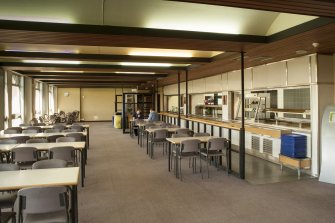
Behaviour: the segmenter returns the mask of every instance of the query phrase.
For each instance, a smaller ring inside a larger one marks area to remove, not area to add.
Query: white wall
[[[316,55],[308,55],[284,61],[258,66],[251,68],[245,69],[245,90],[251,90],[277,88],[293,86],[304,86],[308,85],[314,81],[316,74]],[[195,80],[189,82],[189,93],[192,94],[206,93],[226,91],[241,91],[241,70],[236,70],[225,73]],[[164,86],[164,95],[177,95],[177,84]],[[181,94],[185,93],[185,83],[181,83]]]

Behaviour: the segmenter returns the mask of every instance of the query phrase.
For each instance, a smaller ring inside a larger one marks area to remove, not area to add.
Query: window
[[[12,75],[12,112],[11,110],[12,118],[12,126],[18,126],[22,123],[23,109],[23,93],[22,95],[23,84],[22,77],[17,75]]]
[[[35,118],[39,119],[38,118],[42,115],[42,83],[40,82],[35,82]]]
[[[53,115],[55,111],[54,110],[54,88],[53,86],[49,86],[49,115]]]

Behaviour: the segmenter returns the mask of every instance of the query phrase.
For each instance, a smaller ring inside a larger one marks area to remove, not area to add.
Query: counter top
[[[293,128],[274,125],[258,123],[246,123],[245,126],[245,131],[247,132],[269,136],[273,138],[280,138],[282,134],[288,134],[294,131],[300,131],[306,133],[310,132],[310,130],[297,129]],[[240,121],[224,121],[212,120],[195,116],[186,117],[185,115],[181,115],[181,119],[197,122],[201,123],[230,129],[235,130],[240,130],[241,126],[241,125]],[[178,117],[178,115],[165,112],[162,112],[161,115],[163,115],[171,117]]]

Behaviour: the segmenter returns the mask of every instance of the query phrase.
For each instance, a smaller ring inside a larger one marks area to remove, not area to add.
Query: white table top
[[[38,149],[36,150],[49,150],[50,148],[64,146],[72,146],[76,149],[80,149],[81,150],[85,148],[85,142],[61,142],[57,143],[33,143],[25,144],[27,143],[19,144],[0,144],[0,151],[2,151],[4,152],[12,150],[13,148],[22,147],[34,147]]]
[[[72,133],[80,133],[84,135],[85,136],[87,136],[87,132],[60,132],[56,133],[27,133],[9,134],[0,134],[0,139],[6,139],[19,136],[29,136],[31,138],[45,138],[49,136],[57,135],[61,135],[65,136]]]
[[[35,127],[40,127],[42,129],[50,129],[58,125],[47,125],[45,126],[37,126]],[[85,128],[89,128],[89,125],[85,124],[81,125],[65,125],[66,128],[70,128],[72,126],[81,126]],[[29,127],[33,127],[31,126],[22,126],[19,128],[26,129]]]
[[[80,133],[84,135],[85,136],[88,134],[85,132],[59,132],[57,133],[35,133],[35,135],[31,138],[45,138],[49,136],[58,135],[62,135],[66,136],[67,134],[76,133]]]
[[[78,184],[79,174],[79,167],[69,167],[67,168],[41,169],[27,170],[8,171],[4,171],[0,172],[0,191],[7,190],[17,190],[23,188],[41,186],[73,186]]]
[[[38,149],[39,150],[49,150],[50,148],[64,146],[72,146],[76,149],[84,149],[85,147],[85,142],[58,142],[60,143],[55,142],[57,143],[38,143],[20,144],[15,144],[18,145],[14,148],[21,147],[34,147]]]
[[[172,143],[173,144],[180,144],[182,140],[196,139],[200,140],[202,142],[206,142],[210,139],[212,138],[216,138],[218,137],[210,136],[201,136],[197,137],[188,137],[172,138],[167,138],[166,140]]]
[[[38,133],[25,133],[9,134],[2,134],[4,133],[0,134],[0,139],[6,139],[14,137],[23,136],[28,136],[32,138]]]
[[[172,133],[177,131],[177,130],[181,128],[155,128],[151,129],[146,129],[144,130],[150,133],[155,132],[153,131],[165,129],[169,131],[167,132],[172,132]]]

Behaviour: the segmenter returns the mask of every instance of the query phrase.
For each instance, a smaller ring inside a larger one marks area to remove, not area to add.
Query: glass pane
[[[37,119],[40,115],[41,116],[42,107],[41,104],[41,95],[39,90],[35,90],[35,116]]]
[[[21,102],[20,87],[18,86],[12,86],[12,126],[18,126],[22,123],[21,110]]]
[[[20,98],[20,90],[19,86],[12,86],[12,114],[19,114],[21,113]]]
[[[52,86],[51,89],[49,86],[49,115],[55,114],[54,113],[54,100],[53,90]]]
[[[18,85],[19,87],[20,83],[20,79],[22,79],[20,77],[16,75],[12,75],[12,85]]]

